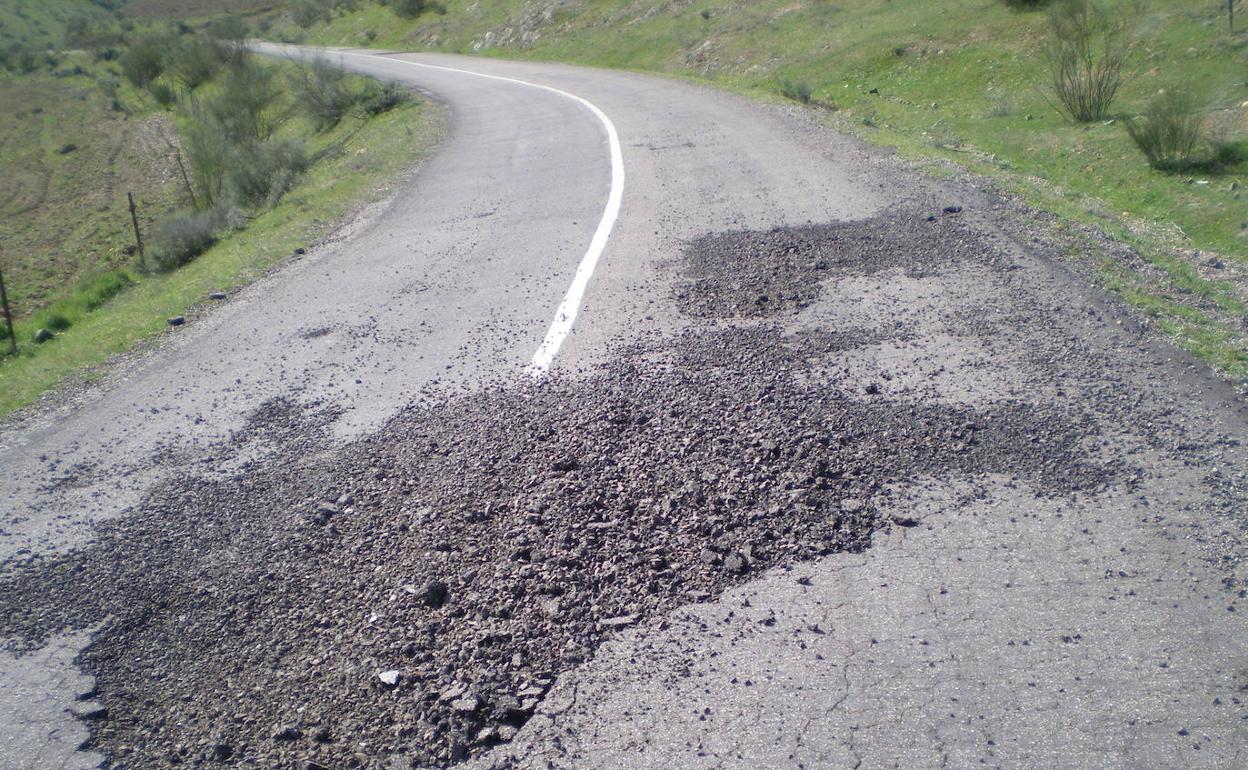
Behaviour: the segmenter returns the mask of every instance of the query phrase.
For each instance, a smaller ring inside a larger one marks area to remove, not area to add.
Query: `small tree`
[[[1134,42],[1135,9],[1108,6],[1104,0],[1061,0],[1051,10],[1049,16],[1050,33],[1045,53],[1050,69],[1051,85],[1058,101],[1056,108],[1075,122],[1083,123],[1104,119],[1123,82],[1125,66]]]

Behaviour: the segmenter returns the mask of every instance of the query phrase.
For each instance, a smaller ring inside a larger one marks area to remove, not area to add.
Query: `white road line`
[[[549,369],[563,342],[571,331],[576,318],[588,283],[607,244],[621,207],[625,175],[621,143],[615,126],[606,114],[594,104],[584,98],[560,89],[523,80],[450,67],[428,64],[383,56],[345,52],[334,52],[341,56],[352,56],[400,63],[423,68],[452,72],[525,86],[550,92],[572,100],[587,108],[602,124],[609,142],[611,161],[611,188],[603,214],[587,251],[578,266],[573,279],[542,342],[539,346],[526,370],[531,376],[540,377]]]

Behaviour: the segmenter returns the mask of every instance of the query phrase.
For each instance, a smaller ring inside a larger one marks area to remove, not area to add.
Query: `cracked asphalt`
[[[936,408],[1058,410],[1087,415],[1089,434],[1054,466],[1117,468],[1111,483],[1056,492],[1005,466],[890,480],[867,500],[879,522],[865,551],[778,559],[768,570],[670,608],[656,606],[561,674],[510,743],[473,750],[472,767],[1243,767],[1248,761],[1248,643],[1242,618],[1246,511],[1245,415],[1240,395],[1143,329],[1138,320],[1093,289],[1063,256],[1070,244],[1041,217],[966,180],[934,182],[793,112],[662,79],[560,66],[421,55],[413,59],[549,84],[592,100],[618,125],[629,177],[621,217],[556,367],[564,378],[590,377],[631,344],[678,345],[680,367],[724,368],[723,354],[701,343],[679,348],[682,332],[747,334],[761,315],[815,352],[793,375],[810,393]],[[353,68],[427,88],[448,106],[448,139],[386,205],[119,372],[83,399],[28,416],[0,432],[7,485],[0,531],[5,580],[36,559],[56,560],[93,541],[93,524],[121,517],[175,469],[221,482],[280,454],[289,437],[266,434],[238,445],[231,440],[261,405],[276,395],[325,414],[334,442],[369,436],[429,386],[445,398],[516,378],[544,332],[597,220],[608,181],[603,137],[576,104],[514,85],[401,66],[382,58],[348,60]],[[93,618],[0,665],[0,765],[21,768],[96,767],[101,756],[75,750],[87,735],[96,703],[117,703],[69,664],[95,628]],[[891,228],[921,228],[922,219],[894,211],[952,217],[969,235],[898,261]],[[823,267],[802,255],[811,239],[848,259]],[[341,766],[406,767],[396,755],[359,757]],[[219,752],[196,761],[202,766],[230,766],[240,760]]]

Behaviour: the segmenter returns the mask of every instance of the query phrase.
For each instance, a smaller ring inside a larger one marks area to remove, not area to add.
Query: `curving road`
[[[864,218],[903,198],[958,195],[981,201],[973,191],[922,184],[862,148],[784,111],[678,82],[624,73],[448,56],[333,52],[341,66],[426,90],[446,106],[449,122],[444,143],[390,199],[337,236],[178,331],[157,351],[123,367],[99,390],[0,432],[0,559],[23,558],[83,543],[92,522],[121,512],[175,465],[228,473],[246,458],[227,455],[223,443],[263,401],[278,396],[340,411],[333,428],[345,438],[375,429],[424,387],[467,388],[519,373],[588,366],[614,343],[682,327],[660,267],[690,239],[711,232]],[[808,566],[803,582],[775,574],[654,628],[633,629],[564,681],[513,745],[498,750],[520,764],[617,767],[965,766],[983,760],[1006,766],[1240,766],[1245,757],[1244,709],[1227,704],[1248,663],[1243,625],[1199,548],[1135,516],[1136,491],[1072,503],[1064,517],[1000,480],[973,505],[944,488],[906,504],[927,526],[883,537],[867,555],[833,557]],[[829,327],[906,318],[914,322],[926,346],[876,349],[842,361],[850,378],[879,375],[944,400],[971,402],[1027,393],[1018,353],[955,337],[949,326],[974,300],[1027,288],[1053,313],[1034,335],[1079,334],[1114,366],[1118,383],[1148,389],[1161,407],[1178,408],[1212,434],[1244,435],[1229,393],[1168,360],[1174,353],[1125,336],[1098,298],[1016,240],[1008,241],[1020,268],[1010,286],[970,274],[916,286],[900,275],[839,286],[832,303],[804,320]],[[88,687],[69,664],[81,637],[67,637],[34,656],[0,662],[0,768],[93,767],[99,758],[73,751],[86,732],[63,711]],[[1206,495],[1190,468],[1159,458],[1143,493],[1163,500],[1178,532],[1200,531]],[[1103,583],[1124,549],[1134,552],[1131,595]],[[785,641],[814,624],[834,631],[815,640],[818,657]],[[705,634],[714,624],[749,623],[738,634]],[[1242,451],[1227,443],[1221,461],[1242,467]],[[744,691],[736,684],[743,670],[767,686]],[[783,622],[760,627],[749,618],[769,611]],[[308,56],[308,51],[265,45],[271,55]],[[1182,399],[1191,388],[1207,393],[1204,400]]]

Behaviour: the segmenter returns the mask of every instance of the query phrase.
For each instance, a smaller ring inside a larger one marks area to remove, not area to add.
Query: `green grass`
[[[129,266],[85,274],[73,289],[17,322],[20,354],[0,360],[0,417],[34,401],[40,394],[78,374],[89,379],[103,371],[93,367],[166,329],[167,318],[186,313],[205,300],[207,293],[246,285],[289,257],[296,247],[309,245],[329,232],[361,203],[378,197],[384,180],[393,179],[427,151],[436,139],[436,109],[414,100],[368,121],[350,117],[330,132],[315,135],[303,117],[293,117],[284,123],[280,134],[309,136],[309,153],[321,158],[274,208],[260,213],[244,231],[224,234],[218,243],[190,264],[168,274],[141,273]],[[33,343],[33,333],[58,317],[69,323],[67,329],[42,346]],[[83,260],[99,268],[99,261]]]
[[[141,226],[150,228],[155,219],[185,202],[184,193],[175,181],[177,172],[173,154],[165,142],[177,138],[170,118],[120,78],[115,62],[95,62],[88,55],[73,54],[58,65],[59,77],[48,72],[0,77],[0,102],[17,106],[0,112],[0,215],[6,222],[0,233],[0,256],[13,309],[21,321],[64,296],[67,289],[98,273],[130,267],[134,262],[126,248],[134,242],[125,194],[132,191],[139,201]],[[112,99],[98,83],[113,81],[124,110],[113,109]],[[63,155],[62,150],[71,143],[76,149]]]
[[[1242,140],[1248,129],[1248,34],[1227,32],[1224,3],[1153,0],[1147,5],[1130,77],[1113,108],[1114,120],[1082,127],[1060,118],[1048,100],[1040,48],[1046,32],[1045,13],[1012,9],[993,0],[953,0],[937,3],[855,0],[832,3],[815,0],[708,0],[692,4],[584,0],[544,21],[525,0],[446,0],[446,14],[428,13],[411,22],[369,3],[306,31],[279,25],[272,34],[319,44],[432,49],[645,70],[706,80],[768,100],[808,84],[812,103],[835,109],[826,119],[875,143],[893,146],[909,158],[953,163],[989,177],[1036,205],[1130,242],[1145,259],[1149,272],[1125,298],[1158,319],[1158,325],[1183,346],[1233,376],[1243,376],[1245,288],[1199,266],[1210,252],[1229,264],[1248,265],[1248,163],[1214,173],[1170,175],[1152,169],[1124,131],[1121,116],[1137,113],[1161,87],[1194,89],[1217,121]],[[1185,307],[1221,333],[1212,337],[1176,310]],[[1146,306],[1142,297],[1167,298],[1160,306]]]
[[[0,5],[0,47],[15,45],[36,48],[44,48],[50,44],[59,45],[64,37],[67,26],[74,17],[100,21],[105,15],[105,11],[89,0],[4,0]]]

